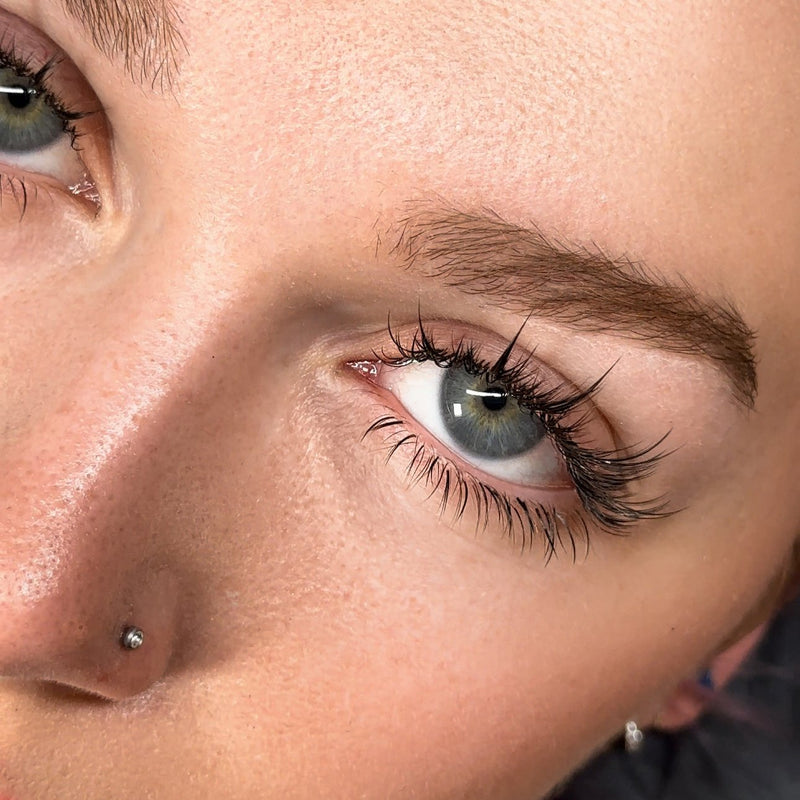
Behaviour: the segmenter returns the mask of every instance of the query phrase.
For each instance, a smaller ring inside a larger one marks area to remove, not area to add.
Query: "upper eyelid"
[[[411,341],[404,342],[402,337],[408,335],[394,328],[390,318],[388,328],[392,346],[398,349],[402,357],[414,358],[413,351],[418,344],[420,350],[435,348],[443,352],[447,361],[454,356],[464,357],[484,371],[496,368],[501,359],[507,376],[510,372],[529,385],[535,384],[536,391],[543,394],[556,387],[563,393],[575,397],[580,395],[586,400],[593,398],[602,383],[612,370],[613,364],[602,374],[584,385],[580,386],[537,356],[536,347],[526,348],[520,341],[520,336],[528,320],[519,328],[510,340],[487,330],[466,328],[456,335],[451,320],[425,319],[420,315],[413,325],[414,333]],[[451,336],[437,334],[438,328],[451,330]],[[385,358],[392,358],[384,351],[374,355]],[[422,338],[417,342],[418,333]]]
[[[486,374],[502,360],[506,370],[514,375],[513,384],[508,386],[512,395],[520,402],[521,394],[528,394],[528,399],[535,398],[527,407],[534,413],[558,403],[568,412],[572,406],[579,407],[591,402],[591,410],[598,423],[603,424],[609,436],[609,452],[621,451],[623,447],[614,430],[592,399],[610,370],[582,389],[549,366],[537,359],[533,350],[513,349],[519,342],[520,328],[511,340],[501,344],[499,340],[490,349],[487,341],[465,333],[460,337],[450,337],[448,345],[439,346],[436,334],[428,332],[428,323],[419,318],[417,322],[418,329],[424,340],[419,343],[429,347],[441,347],[442,351],[467,359],[475,375]],[[389,331],[393,346],[397,347],[403,360],[418,361],[431,360],[442,368],[453,362],[437,359],[417,358],[411,349],[416,342],[412,341],[407,348],[402,341],[402,334],[393,333],[390,324]],[[553,438],[560,426],[551,423],[548,427],[548,435]],[[584,408],[580,419],[587,421],[590,409]],[[385,352],[378,356],[386,363],[392,362]]]
[[[52,107],[76,119],[91,115],[101,109],[86,79],[67,53],[42,32],[18,17],[0,9],[0,67],[10,69],[35,81],[37,89],[46,95]]]
[[[378,239],[389,244],[387,257],[427,280],[434,280],[466,296],[479,295],[482,303],[523,315],[533,314],[577,330],[623,336],[669,353],[699,357],[727,378],[734,396],[747,410],[753,407],[757,391],[755,334],[731,302],[708,297],[682,277],[671,283],[650,268],[626,257],[610,258],[601,251],[563,245],[547,236],[535,225],[525,227],[509,223],[493,212],[469,213],[438,203],[434,204],[409,203],[410,212]]]

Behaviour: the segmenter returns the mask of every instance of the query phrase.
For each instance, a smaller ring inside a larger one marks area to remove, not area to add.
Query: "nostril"
[[[42,599],[33,607],[21,602],[3,605],[4,626],[0,633],[0,675],[30,683],[56,685],[83,695],[108,700],[121,700],[142,693],[165,676],[172,660],[177,626],[178,591],[176,578],[170,569],[155,569],[142,566],[121,585],[100,593],[89,592],[77,582],[67,582],[60,593]]]

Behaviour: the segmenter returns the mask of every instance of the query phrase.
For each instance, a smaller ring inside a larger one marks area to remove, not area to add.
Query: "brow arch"
[[[476,214],[445,206],[413,203],[408,212],[382,236],[392,254],[404,267],[469,295],[478,295],[487,303],[518,314],[550,319],[579,330],[620,335],[666,351],[703,358],[729,378],[735,398],[751,409],[757,393],[755,334],[730,300],[711,297],[681,277],[670,281],[643,263],[624,256],[612,257],[600,250],[571,246],[544,234],[535,224],[523,226],[508,222],[489,209]]]

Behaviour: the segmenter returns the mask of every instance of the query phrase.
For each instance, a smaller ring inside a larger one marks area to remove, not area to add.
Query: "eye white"
[[[563,485],[563,460],[549,438],[542,439],[538,444],[525,453],[505,458],[481,458],[472,453],[466,454],[449,433],[441,410],[440,395],[446,370],[429,361],[397,367],[383,367],[381,383],[396,396],[411,416],[437,439],[461,459],[491,476],[516,484],[542,486]],[[455,416],[460,415],[457,403],[453,408]]]
[[[86,168],[78,154],[72,146],[72,138],[67,132],[48,146],[35,151],[23,152],[13,152],[0,150],[0,163],[16,167],[30,172],[48,175],[71,187],[79,185],[85,178]]]

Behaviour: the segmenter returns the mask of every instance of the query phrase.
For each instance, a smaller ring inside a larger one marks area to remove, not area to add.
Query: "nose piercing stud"
[[[134,626],[129,626],[124,629],[120,638],[120,643],[123,648],[129,650],[135,650],[142,646],[144,639],[143,631],[139,628]]]

